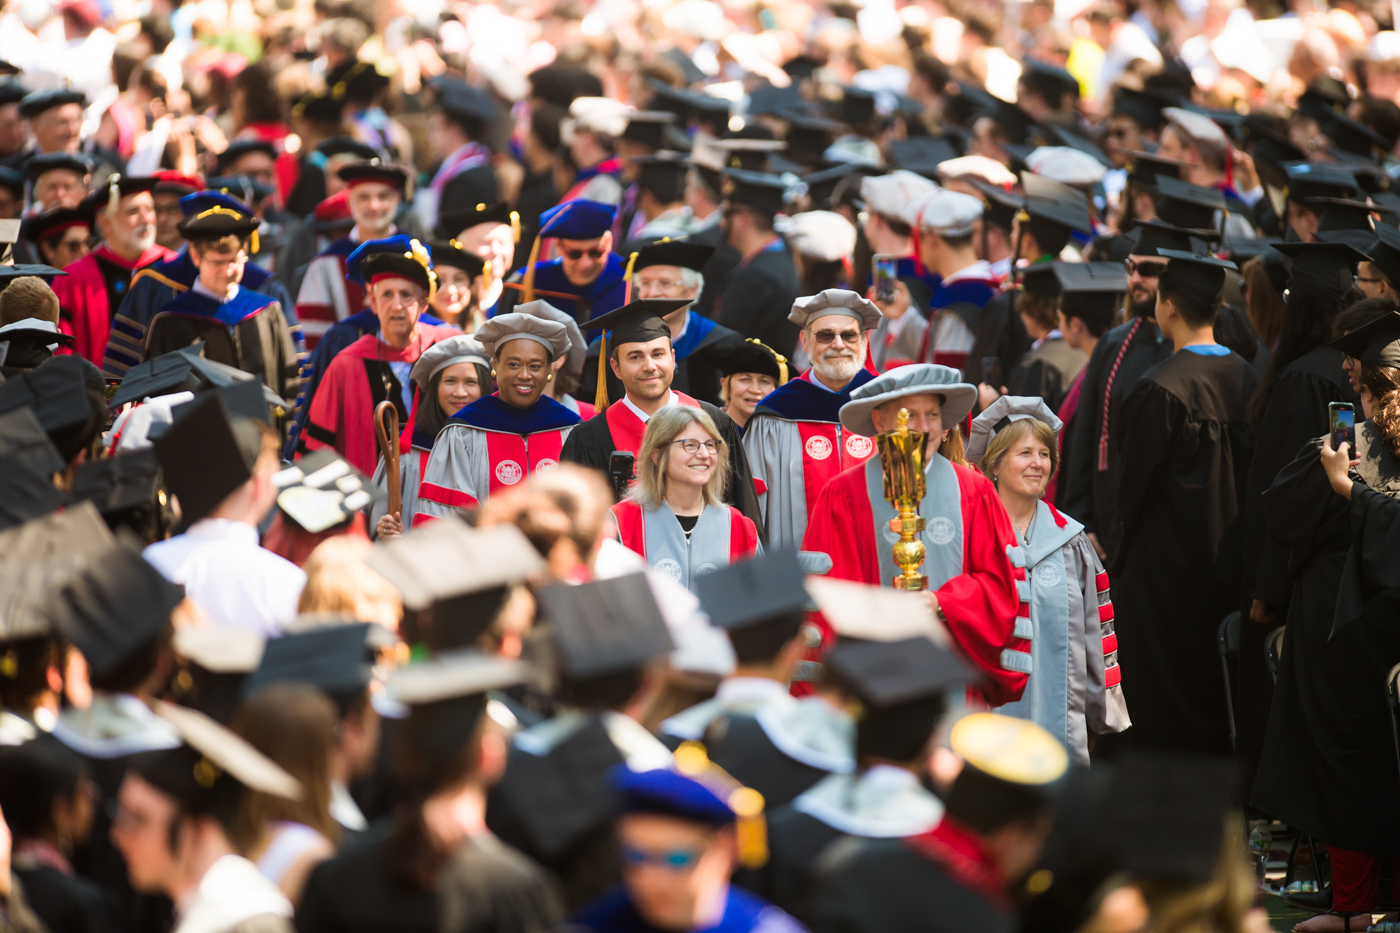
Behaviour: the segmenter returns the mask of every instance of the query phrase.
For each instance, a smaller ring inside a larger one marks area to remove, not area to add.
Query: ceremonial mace
[[[926,490],[925,457],[928,433],[908,430],[909,412],[902,407],[898,413],[896,430],[875,436],[881,459],[884,497],[899,514],[900,539],[893,547],[893,559],[902,572],[892,580],[893,588],[910,591],[927,589],[928,577],[917,570],[924,561],[927,552],[920,536],[926,521],[918,515],[918,508]]]
[[[377,405],[374,412],[374,420],[377,438],[385,464],[388,499],[386,512],[391,515],[399,512],[401,508],[401,478],[399,466],[399,423],[397,409],[393,402],[385,400]]]

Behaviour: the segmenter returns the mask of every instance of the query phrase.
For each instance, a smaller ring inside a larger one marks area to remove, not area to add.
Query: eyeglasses
[[[702,446],[711,454],[718,454],[719,442],[712,439],[704,441],[700,441],[693,439],[683,439],[671,442],[672,444],[680,445],[684,452],[691,455],[698,453]]]
[[[696,849],[680,849],[663,852],[651,852],[625,845],[618,845],[619,857],[626,868],[638,868],[649,865],[676,872],[687,871],[692,869],[703,853]]]
[[[1164,261],[1145,261],[1139,262],[1128,258],[1124,263],[1124,267],[1129,274],[1135,273],[1144,278],[1156,278],[1165,272],[1168,264]]]
[[[608,252],[600,247],[596,247],[588,250],[576,249],[570,249],[562,250],[563,255],[572,261],[577,261],[587,255],[590,259],[598,259],[603,257]]]
[[[830,330],[816,331],[813,336],[818,345],[832,344],[839,337],[843,343],[850,345],[858,342],[862,336],[860,331],[850,330],[838,332]]]
[[[1354,279],[1356,283],[1372,285],[1384,283],[1385,279],[1381,277],[1374,277],[1376,278],[1356,276]]]
[[[653,287],[668,291],[683,287],[685,283],[680,281],[664,280],[638,280],[636,284],[638,289],[644,289],[648,287]]]

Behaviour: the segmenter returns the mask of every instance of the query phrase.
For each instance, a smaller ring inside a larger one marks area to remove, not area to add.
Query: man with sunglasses
[[[614,242],[611,230],[618,209],[614,205],[578,198],[558,205],[540,215],[540,228],[526,265],[507,279],[498,302],[488,313],[492,317],[513,311],[516,305],[540,298],[573,317],[582,327],[588,321],[621,307],[626,302],[625,264],[621,256],[611,252]],[[540,262],[539,257],[546,238],[557,241],[558,257]]]
[[[92,232],[94,221],[91,211],[83,207],[51,209],[28,220],[24,228],[24,237],[36,248],[38,261],[60,270],[87,255],[91,248]]]

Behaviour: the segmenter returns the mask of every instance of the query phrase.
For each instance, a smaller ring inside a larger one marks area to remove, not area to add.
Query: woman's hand
[[[402,536],[401,511],[382,515],[376,525],[376,531],[378,538],[382,539]]]
[[[1353,484],[1348,474],[1349,467],[1359,464],[1359,460],[1351,460],[1348,442],[1343,441],[1338,449],[1332,448],[1330,435],[1324,438],[1321,454],[1321,461],[1329,481],[1336,493],[1349,500],[1352,496]]]
[[[882,302],[876,299],[876,289],[872,286],[865,296],[879,308],[883,316],[892,321],[902,318],[910,309],[912,300],[908,287],[903,281],[895,280],[893,284],[894,296],[890,302]]]
[[[984,410],[989,407],[999,399],[1004,393],[1004,387],[999,388],[991,386],[984,382],[978,385],[978,398],[979,406]]]

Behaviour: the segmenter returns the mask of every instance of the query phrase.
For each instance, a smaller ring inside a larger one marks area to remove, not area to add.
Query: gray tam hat
[[[987,408],[973,420],[966,453],[968,461],[979,465],[988,446],[995,435],[1016,421],[1030,419],[1038,420],[1050,427],[1057,436],[1062,428],[1062,422],[1040,397],[1021,397],[1008,395],[1000,398]]]
[[[866,383],[853,391],[851,400],[842,406],[839,413],[841,423],[847,430],[870,437],[877,433],[870,414],[874,409],[888,402],[912,395],[933,394],[942,397],[941,415],[944,429],[955,427],[971,410],[977,399],[977,387],[961,381],[961,372],[950,367],[934,364],[915,364],[896,368]]]
[[[469,335],[457,335],[437,343],[424,352],[414,364],[410,374],[410,379],[415,385],[425,388],[431,377],[447,367],[462,362],[469,362],[483,365],[490,369],[490,359],[486,349],[476,337]]]
[[[879,308],[872,302],[853,291],[842,289],[827,289],[815,295],[799,298],[793,304],[788,320],[804,328],[810,321],[822,316],[836,314],[848,315],[860,321],[864,330],[869,331],[877,327],[881,319]]]
[[[478,329],[475,335],[490,357],[494,358],[497,348],[513,339],[527,339],[537,342],[549,351],[551,360],[558,359],[570,350],[571,342],[564,324],[529,314],[513,312],[495,317]]]
[[[581,378],[585,363],[587,344],[577,322],[572,316],[541,299],[516,305],[512,313],[530,315],[564,325],[569,341],[568,357],[565,366],[565,371],[576,378]]]

